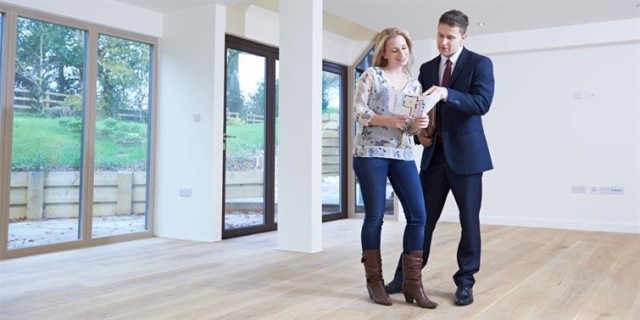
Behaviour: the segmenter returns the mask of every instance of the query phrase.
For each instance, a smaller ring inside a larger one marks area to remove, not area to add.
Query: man
[[[448,194],[451,190],[458,206],[462,231],[457,253],[458,271],[452,276],[457,288],[454,295],[454,303],[461,306],[471,304],[473,299],[474,274],[479,271],[481,244],[479,213],[481,205],[483,172],[493,168],[482,124],[481,116],[488,112],[493,98],[494,88],[493,66],[489,58],[467,50],[462,45],[467,36],[468,18],[463,12],[452,10],[441,15],[438,26],[437,44],[440,55],[432,60],[423,64],[420,69],[419,80],[424,88],[428,88],[425,94],[436,94],[442,98],[430,116],[432,124],[417,136],[418,142],[424,146],[420,168],[420,174],[427,214],[424,239],[423,266],[427,264],[434,229],[441,214]],[[399,263],[394,279],[385,288],[390,293],[402,292],[402,267]]]

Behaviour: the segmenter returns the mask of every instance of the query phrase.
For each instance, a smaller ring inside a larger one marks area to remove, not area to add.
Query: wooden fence
[[[80,172],[11,172],[10,213],[10,220],[36,220],[52,218],[65,218],[78,217],[80,194]],[[93,216],[99,216],[139,214],[146,212],[146,172],[96,172],[94,180]]]
[[[34,98],[28,96],[29,90],[23,89],[15,89],[14,94],[14,108],[22,110],[28,110],[33,107],[29,104],[34,102]],[[46,109],[53,107],[58,107],[62,105],[66,98],[72,96],[72,95],[58,93],[52,92],[45,92],[43,103],[43,107]]]
[[[59,113],[58,116],[70,116],[72,111],[69,107],[65,107],[65,100],[70,97],[76,97],[80,102],[82,97],[78,95],[73,95],[51,92],[45,92],[43,102],[43,112],[52,114]],[[129,107],[119,108],[116,112],[117,119],[140,122],[146,122],[148,117],[148,110],[139,105]],[[38,103],[35,98],[28,96],[29,90],[23,89],[15,89],[14,103],[13,107],[17,110],[28,111],[33,111],[34,105]],[[259,121],[252,118],[250,118],[254,121]]]
[[[323,114],[322,133],[322,169],[323,177],[338,176],[340,172],[340,148],[339,115],[334,113],[330,114]]]
[[[238,120],[242,120],[247,124],[264,123],[264,116],[262,115],[252,114],[250,113],[243,116],[238,112],[231,112],[227,111],[226,114],[226,118],[229,119]]]

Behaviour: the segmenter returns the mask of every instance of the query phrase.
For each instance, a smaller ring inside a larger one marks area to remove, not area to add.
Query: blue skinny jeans
[[[394,192],[398,197],[405,214],[406,222],[403,238],[403,252],[408,253],[412,251],[423,251],[424,239],[424,229],[426,221],[426,212],[422,189],[417,168],[414,161],[379,158],[353,157],[353,166],[356,177],[359,183],[364,203],[365,214],[361,232],[361,240],[362,250],[369,250],[380,249],[381,235],[386,197],[386,182],[388,177]]]

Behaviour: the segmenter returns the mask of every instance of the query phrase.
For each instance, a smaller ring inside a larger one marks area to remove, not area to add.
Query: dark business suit
[[[489,151],[482,124],[481,116],[488,112],[493,98],[494,90],[494,82],[492,62],[489,58],[475,53],[463,48],[453,70],[448,88],[448,98],[438,106],[436,127],[440,126],[431,146],[424,148],[420,166],[420,173],[427,211],[427,222],[425,228],[424,265],[428,260],[433,232],[442,212],[448,193],[451,189],[458,206],[462,231],[457,253],[459,269],[453,277],[457,286],[473,287],[475,280],[473,275],[479,270],[481,243],[479,215],[482,195],[482,173],[493,168]],[[425,90],[434,85],[439,85],[440,55],[434,59],[423,64],[420,69],[419,80]]]
[[[446,102],[440,102],[436,109],[435,125],[438,129],[430,146],[424,148],[420,166],[420,176],[424,194],[427,216],[423,254],[423,266],[427,264],[434,229],[441,215],[448,193],[452,191],[459,210],[459,217],[462,229],[457,255],[459,270],[452,276],[457,286],[473,287],[475,280],[473,275],[479,270],[481,243],[479,215],[482,195],[482,173],[493,168],[491,159],[482,124],[481,116],[489,111],[494,92],[494,82],[492,62],[489,58],[470,51],[463,47],[462,51],[454,67],[448,88],[448,97]],[[420,66],[419,80],[425,91],[435,85],[440,87],[439,72],[441,55]],[[402,272],[400,263],[393,280],[402,281]]]

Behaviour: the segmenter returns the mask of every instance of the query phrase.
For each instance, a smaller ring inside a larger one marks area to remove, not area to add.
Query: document
[[[397,91],[396,94],[392,95],[390,99],[390,106],[389,110],[396,115],[403,115],[415,118],[425,117],[430,110],[436,105],[440,98],[434,95],[428,95],[424,96],[420,95],[407,95]]]
[[[440,97],[434,94],[429,94],[431,95],[421,96],[422,100],[422,104],[418,106],[418,110],[416,110],[417,117],[423,117],[427,115],[427,113],[431,111],[436,104],[440,101]]]

